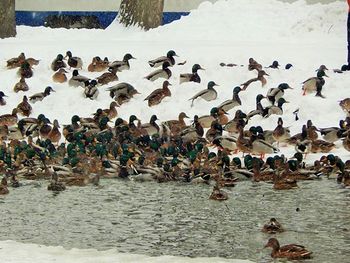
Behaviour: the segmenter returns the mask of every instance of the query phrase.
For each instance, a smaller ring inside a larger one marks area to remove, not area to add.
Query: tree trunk
[[[16,31],[15,10],[15,0],[0,0],[0,38],[3,38],[12,37],[16,36]]]
[[[120,5],[119,14],[119,21],[126,26],[135,25],[139,26],[147,31],[151,28],[155,28],[162,24],[164,0],[122,0]]]

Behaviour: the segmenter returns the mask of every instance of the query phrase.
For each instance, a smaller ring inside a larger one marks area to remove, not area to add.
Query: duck
[[[251,111],[247,114],[247,119],[249,119],[256,115],[261,115],[262,117],[264,110],[264,109],[261,103],[262,99],[267,98],[261,94],[258,94],[256,97],[256,109]]]
[[[318,139],[317,129],[318,130],[314,125],[313,126],[312,120],[308,120],[307,123],[307,135],[308,139],[309,139],[313,141],[317,139]]]
[[[207,87],[208,88],[199,92],[189,99],[189,100],[193,101],[191,103],[191,108],[193,105],[195,99],[201,98],[207,101],[215,100],[217,97],[217,93],[215,89],[214,90],[214,86],[220,86],[213,81],[209,81]]]
[[[148,135],[151,136],[155,134],[159,133],[160,128],[156,122],[158,119],[156,115],[152,115],[149,123],[142,124],[140,127],[141,131],[144,135]]]
[[[5,101],[4,97],[9,97],[2,91],[0,91],[0,106],[5,106],[6,104],[6,99]]]
[[[314,153],[328,153],[334,149],[336,144],[322,140],[316,139],[318,140],[312,140],[311,145],[311,152]]]
[[[82,69],[83,63],[81,58],[76,56],[73,56],[71,51],[67,51],[66,54],[65,58],[69,57],[68,58],[68,65],[71,67],[69,68]]]
[[[36,59],[29,57],[31,58],[27,58],[25,61],[29,63],[30,67],[32,67],[38,65],[40,62],[41,61]]]
[[[219,109],[222,109],[227,112],[237,106],[240,106],[242,104],[238,94],[242,89],[238,86],[233,89],[233,95],[232,99],[228,100],[225,101],[218,106]]]
[[[52,61],[51,65],[51,69],[54,71],[57,71],[62,68],[66,68],[67,66],[68,65],[64,62],[64,58],[62,54],[58,54],[56,58]]]
[[[30,78],[33,76],[33,71],[29,63],[25,61],[25,62],[22,63],[17,73],[17,74],[19,77]]]
[[[24,53],[23,52],[17,57],[12,58],[8,60],[7,61],[7,68],[10,69],[16,68],[21,66],[23,62],[24,62],[26,58]]]
[[[271,103],[273,106],[275,103],[275,101],[277,101],[281,98],[283,97],[285,90],[289,89],[293,89],[288,85],[290,84],[284,83],[280,83],[277,88],[272,88],[268,90],[266,97]]]
[[[278,61],[274,60],[276,61],[273,61],[271,65],[266,68],[269,68],[278,69],[280,65]]]
[[[186,73],[180,74],[180,84],[186,82],[193,82],[200,83],[201,81],[201,79],[199,75],[198,74],[198,70],[206,70],[203,68],[198,64],[194,64],[192,68],[192,73]]]
[[[115,72],[119,71],[120,72],[124,70],[128,70],[130,69],[130,65],[129,60],[134,59],[135,59],[130,53],[126,53],[128,54],[125,54],[122,61],[113,61],[113,62],[109,64],[109,69],[115,71]]]
[[[32,108],[28,101],[28,100],[27,96],[23,96],[23,98],[22,102],[18,104],[16,108],[17,108],[19,113],[20,113],[24,116],[29,117],[30,113],[31,115],[32,109]]]
[[[325,70],[328,70],[326,66],[325,65],[321,65],[317,71],[317,75],[316,77],[312,77],[306,80],[302,83],[304,85],[302,86],[303,94],[301,95],[305,96],[306,94],[316,92],[316,96],[318,96],[322,98],[325,98],[322,94],[321,92],[323,87],[325,83],[324,77],[328,77],[326,73],[325,74]]]
[[[290,103],[283,98],[280,98],[277,103],[277,106],[274,105],[264,108],[262,116],[265,118],[266,118],[272,115],[283,115],[283,108],[282,108],[285,103]]]
[[[275,154],[279,152],[279,149],[275,147],[271,144],[264,140],[264,139],[261,133],[257,136],[252,138],[251,141],[252,139],[251,153],[254,154],[260,155],[260,159],[264,159],[266,154],[271,154],[275,153]]]
[[[151,81],[154,81],[158,79],[159,78],[169,79],[172,75],[172,72],[167,68],[171,65],[167,61],[162,64],[162,69],[159,69],[154,71],[145,77],[147,79]]]
[[[174,136],[180,133],[186,126],[186,124],[184,120],[185,118],[189,118],[185,112],[181,112],[178,116],[178,120],[169,120],[162,123],[162,125],[166,125],[167,127],[170,131],[173,136]]]
[[[17,114],[18,110],[17,108],[14,108],[11,114],[5,114],[0,116],[0,125],[12,126],[16,124],[18,120]]]
[[[149,107],[154,106],[160,104],[162,100],[166,97],[170,97],[171,96],[171,92],[169,88],[170,85],[171,87],[171,85],[167,80],[163,82],[163,88],[154,90],[151,94],[144,99],[146,102],[146,100],[148,101],[148,105]]]
[[[225,191],[221,190],[218,186],[214,186],[213,190],[209,197],[209,199],[219,201],[223,201],[228,199],[228,195]]]
[[[96,88],[97,82],[97,81],[93,79],[93,80],[85,82],[84,95],[85,97],[90,99],[92,100],[96,99],[99,93],[99,91],[97,87]]]
[[[131,99],[134,95],[139,94],[140,94],[131,84],[124,82],[123,82],[107,88],[106,90],[110,92],[110,97],[117,101],[119,105]]]
[[[239,133],[239,128],[240,126],[244,127],[246,125],[246,121],[243,119],[247,118],[247,115],[240,110],[237,110],[235,114],[235,117],[224,126],[224,130],[232,134],[233,133]]]
[[[93,57],[92,61],[88,66],[88,71],[91,72],[101,72],[107,69],[109,64],[108,59],[107,57],[105,60],[103,60],[98,56],[95,57]]]
[[[57,172],[52,169],[48,174],[51,175],[51,179],[50,183],[47,188],[50,192],[51,191],[57,192],[66,190],[66,187],[64,183],[63,182],[59,182],[58,179],[59,176],[58,176]],[[50,169],[45,169],[48,170]]]
[[[210,114],[208,115],[204,115],[198,118],[198,122],[200,123],[203,128],[208,128],[210,127],[212,122],[218,118],[219,109],[217,107],[213,107],[210,111]]]
[[[185,129],[180,132],[180,135],[183,141],[185,142],[189,142],[197,140],[199,138],[203,137],[204,133],[204,130],[200,122],[199,123],[199,118],[197,114],[196,116],[195,114],[194,119],[192,126]]]
[[[56,143],[58,145],[59,142],[61,138],[61,133],[59,129],[60,127],[58,121],[55,119],[53,123],[53,126],[49,133],[48,133],[47,137],[52,143]]]
[[[29,90],[29,87],[27,83],[26,82],[24,77],[21,77],[19,82],[15,84],[14,88],[13,89],[15,93],[16,91],[16,93],[20,91],[21,91],[25,92]]]
[[[349,115],[350,117],[350,98],[346,98],[344,99],[339,102],[339,106],[341,107],[343,111],[347,113],[347,115]]]
[[[237,138],[233,136],[224,136],[220,135],[222,136],[217,136],[213,139],[212,144],[220,150],[226,150],[230,152],[234,152],[234,154],[237,150],[237,146],[236,141],[237,143]]]
[[[271,257],[274,258],[286,258],[290,260],[294,260],[309,259],[311,258],[312,252],[307,250],[304,246],[295,244],[292,244],[281,246],[276,238],[270,238],[264,248],[268,247],[272,248]]]
[[[1,181],[0,186],[0,195],[5,195],[9,193],[7,181],[6,176],[4,176]]]
[[[268,223],[263,226],[262,231],[262,232],[270,234],[274,234],[284,232],[284,230],[280,223],[275,219],[277,218],[271,218]]]
[[[98,83],[101,85],[105,85],[109,83],[114,81],[118,81],[119,79],[117,75],[116,74],[116,70],[110,69],[106,72],[96,78]]]
[[[29,97],[30,102],[33,103],[40,101],[42,101],[45,97],[49,96],[51,92],[55,92],[51,86],[49,86],[45,88],[44,92],[38,93],[35,94]]]
[[[296,188],[298,188],[297,181],[294,179],[290,179],[284,178],[288,176],[285,173],[284,176],[285,177],[281,177],[281,176],[279,173],[278,168],[275,172],[273,188],[275,190],[288,190]]]
[[[278,118],[277,126],[274,130],[272,134],[274,140],[278,142],[278,144],[281,143],[285,142],[289,140],[291,136],[290,133],[290,129],[286,127],[283,127],[283,121],[281,117]]]
[[[345,150],[349,151],[350,153],[350,132],[348,132],[346,137],[343,139],[342,144]],[[1,115],[0,117],[1,119]]]
[[[65,73],[69,73],[63,68],[61,68],[57,70],[58,71],[54,73],[52,77],[52,80],[57,83],[63,83],[67,81],[67,77]]]
[[[258,81],[260,81],[263,88],[267,83],[267,81],[265,77],[263,76],[269,76],[269,74],[268,74],[263,70],[258,70],[258,76],[255,78],[253,78],[249,80],[242,84],[241,83],[242,89],[242,90],[246,90],[251,83]]]
[[[72,77],[70,78],[68,82],[69,86],[76,87],[85,87],[85,83],[86,81],[90,81],[90,78],[80,75],[78,70],[76,68],[72,73]]]
[[[178,57],[178,56],[174,50],[169,50],[166,55],[167,56],[162,56],[152,60],[148,61],[148,63],[150,66],[155,68],[160,66],[165,62],[167,62],[171,65],[169,66],[173,66],[175,65],[175,61],[174,57]]]
[[[222,136],[223,131],[222,124],[221,126],[217,120],[214,120],[211,125],[211,126],[207,131],[205,137],[211,144],[215,137]]]
[[[104,109],[103,111],[104,115],[108,117],[111,120],[117,117],[118,115],[118,113],[116,107],[119,107],[119,105],[116,101],[112,101],[110,104],[110,107],[108,109]]]
[[[238,125],[239,136],[238,136],[236,144],[237,144],[237,149],[243,153],[243,155],[246,153],[251,153],[253,149],[252,139],[244,137],[243,128],[244,127],[240,125],[239,127]]]
[[[256,70],[262,70],[262,65],[260,64],[252,58],[249,58],[248,63],[248,69],[249,71]]]
[[[335,127],[321,128],[317,130],[321,133],[322,137],[325,141],[333,143],[337,141],[344,136],[344,134],[346,131],[346,125],[344,120],[340,120],[339,123],[339,127]]]

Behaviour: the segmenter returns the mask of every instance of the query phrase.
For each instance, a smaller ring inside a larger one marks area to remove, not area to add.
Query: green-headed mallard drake
[[[18,113],[20,113],[24,116],[29,117],[30,113],[31,115],[32,109],[32,108],[28,101],[28,100],[27,96],[23,96],[23,98],[22,102],[18,104],[16,108],[18,109]]]
[[[253,135],[252,140],[252,142],[251,153],[254,154],[260,155],[260,158],[263,159],[265,158],[265,154],[269,154],[278,153],[279,151],[279,149],[275,147],[271,144],[264,140],[264,139],[261,133],[259,135],[255,137]]]
[[[167,127],[170,131],[173,136],[179,134],[186,126],[186,124],[184,120],[185,118],[189,118],[186,114],[185,112],[181,112],[178,116],[178,120],[169,120],[162,123],[162,125],[168,126]]]
[[[127,53],[128,54],[125,54],[122,61],[114,61],[109,64],[109,69],[115,72],[119,71],[120,72],[124,70],[128,70],[130,69],[130,65],[129,60],[134,59],[135,59],[131,54]]]
[[[214,90],[214,86],[220,86],[213,81],[209,81],[207,87],[208,88],[199,92],[195,95],[188,100],[190,100],[192,101],[191,104],[192,107],[195,99],[201,98],[207,101],[215,100],[217,97],[217,93],[215,89]]]
[[[0,91],[0,106],[2,106],[6,105],[6,99],[5,101],[4,97],[8,97],[9,96],[5,95],[3,91]]]
[[[323,137],[323,138],[325,141],[333,143],[343,137],[344,137],[344,133],[346,132],[346,127],[345,122],[344,120],[340,120],[339,125],[339,127],[335,127],[323,128],[318,129]]]
[[[26,82],[24,77],[21,77],[19,82],[15,84],[14,89],[13,87],[14,92],[24,91],[24,92],[29,90],[29,87],[27,83]]]
[[[343,109],[343,111],[347,113],[347,115],[350,115],[350,98],[346,98],[344,99],[339,102],[339,106]]]
[[[302,89],[303,91],[303,96],[309,93],[311,93],[316,92],[316,96],[318,96],[324,98],[324,97],[321,93],[323,85],[324,87],[325,82],[324,77],[328,77],[326,73],[325,74],[325,70],[328,70],[326,66],[325,65],[321,65],[319,69],[317,71],[317,76],[308,79],[302,83],[303,85]]]
[[[258,81],[260,81],[263,88],[266,85],[267,81],[265,77],[263,76],[269,76],[269,74],[268,74],[263,70],[258,70],[258,76],[255,78],[253,78],[249,80],[242,84],[241,83],[242,89],[242,90],[246,90],[251,83]]]
[[[264,108],[262,116],[265,118],[266,118],[272,115],[283,115],[283,108],[282,108],[285,103],[290,103],[283,98],[280,98],[277,103],[277,106],[274,105]]]
[[[53,123],[53,126],[49,133],[48,132],[47,138],[50,139],[51,142],[54,143],[58,144],[61,138],[61,133],[59,129],[60,127],[57,120],[55,119]]]
[[[157,67],[161,66],[164,62],[168,62],[170,65],[171,66],[175,65],[175,61],[174,56],[177,57],[179,57],[178,56],[175,51],[171,50],[169,50],[166,56],[162,56],[152,60],[148,61],[148,64],[152,67]]]
[[[65,58],[69,57],[68,58],[68,64],[70,67],[71,68],[82,69],[83,63],[81,58],[76,56],[73,56],[71,51],[67,51],[66,54]]]
[[[277,218],[271,218],[269,222],[263,226],[262,231],[262,232],[270,234],[274,234],[284,232],[284,230],[280,223],[275,219]]]
[[[49,86],[45,88],[44,92],[37,93],[29,97],[30,102],[33,103],[37,102],[38,101],[42,101],[45,97],[49,96],[51,92],[56,92],[51,88],[53,87]]]
[[[238,86],[233,89],[233,95],[232,99],[228,100],[225,101],[218,106],[218,108],[220,108],[227,112],[237,106],[241,105],[241,100],[238,95],[241,90],[242,89]]]
[[[7,61],[7,68],[10,69],[17,68],[15,67],[20,67],[25,60],[26,58],[24,53],[23,52],[17,57],[12,58],[8,60]]]
[[[95,56],[97,57],[93,57],[92,61],[88,66],[88,71],[91,72],[101,72],[107,69],[109,64],[107,58],[107,61],[102,60],[99,56]]]
[[[96,99],[99,93],[99,91],[96,85],[97,85],[97,82],[94,78],[93,80],[85,82],[84,92],[84,96],[92,100]]]
[[[262,65],[260,64],[252,58],[249,58],[248,65],[248,69],[249,71],[256,70],[262,70]]]
[[[160,104],[162,100],[166,97],[170,97],[171,96],[171,92],[169,88],[170,85],[171,87],[171,85],[167,80],[163,82],[163,86],[162,89],[158,89],[154,90],[151,94],[144,99],[148,101],[148,105],[149,107]]]
[[[218,118],[219,109],[216,107],[215,107],[210,110],[210,115],[204,115],[198,118],[198,122],[200,123],[203,128],[209,128],[211,126],[212,122]]]
[[[110,97],[116,99],[121,96],[125,96],[131,98],[135,95],[137,94],[141,94],[130,84],[125,82],[123,82],[107,88],[106,90],[110,92]]]
[[[186,82],[193,82],[200,83],[201,81],[201,79],[199,75],[198,74],[198,70],[206,70],[203,68],[198,64],[194,64],[192,68],[192,73],[186,73],[180,74],[180,84]]]
[[[288,89],[293,89],[286,83],[280,83],[277,88],[270,88],[267,93],[266,97],[272,104],[273,106],[275,103],[275,101],[277,101],[284,96],[284,91]]]
[[[247,118],[249,119],[256,115],[261,115],[262,117],[264,110],[264,109],[261,103],[262,99],[267,98],[261,94],[258,94],[256,97],[256,109],[251,111],[247,114]]]
[[[142,124],[140,128],[142,133],[146,135],[152,136],[153,135],[157,133],[159,133],[159,129],[160,129],[157,123],[156,122],[158,119],[156,115],[152,115],[149,123]]]
[[[162,69],[159,69],[152,72],[148,75],[145,78],[151,81],[154,81],[158,79],[159,78],[169,79],[172,75],[172,73],[168,67],[170,66],[169,62],[164,62],[162,65]]]
[[[119,79],[117,75],[115,70],[109,70],[109,72],[106,72],[101,75],[100,76],[96,78],[98,83],[101,85],[105,85],[109,83],[114,81],[118,81]]]
[[[85,87],[85,83],[86,81],[90,81],[90,78],[80,75],[78,70],[76,68],[72,73],[72,77],[70,78],[68,82],[69,86],[76,87]]]
[[[33,76],[33,72],[31,67],[29,63],[25,61],[25,62],[22,63],[17,73],[19,77],[27,78],[31,78]]]
[[[283,121],[281,117],[278,118],[277,126],[274,130],[272,134],[274,140],[278,142],[278,144],[281,143],[288,141],[288,138],[289,140],[291,136],[290,133],[290,129],[285,127],[283,127]]]
[[[62,54],[58,54],[56,58],[52,61],[51,65],[51,69],[54,71],[56,71],[62,68],[66,68],[67,66],[65,62],[64,61],[63,62],[64,58]]]
[[[104,109],[103,112],[110,120],[116,118],[118,115],[117,109],[115,108],[119,107],[119,105],[116,101],[112,101],[110,104],[110,107],[108,109]]]
[[[216,120],[212,122],[211,126],[207,131],[205,135],[205,138],[211,143],[214,139],[215,138],[219,136],[222,136],[223,130],[222,125]]]
[[[6,176],[4,176],[1,181],[0,186],[0,195],[4,195],[9,193],[7,181]]]
[[[67,77],[65,73],[69,73],[63,68],[59,68],[61,69],[57,69],[59,70],[53,74],[52,79],[54,82],[59,83],[63,83],[67,81]]]
[[[271,257],[274,258],[286,258],[290,260],[299,260],[312,258],[311,257],[312,252],[309,251],[303,246],[295,244],[292,244],[281,246],[276,238],[270,238],[264,248],[268,247],[272,248]]]
[[[237,142],[237,138],[232,136],[218,136],[213,139],[212,144],[218,148],[220,150],[224,150],[224,149],[230,152],[235,152],[237,151],[237,147],[236,142]]]

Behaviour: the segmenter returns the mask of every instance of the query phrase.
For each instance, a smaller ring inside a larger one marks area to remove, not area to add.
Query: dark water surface
[[[48,182],[40,182],[41,186],[28,185],[17,189],[10,189],[10,194],[0,198],[0,215],[1,239],[55,246],[61,245],[67,248],[94,248],[101,250],[115,248],[122,253],[134,253],[154,256],[165,255],[200,257],[218,257],[248,259],[258,262],[270,262],[270,249],[262,249],[270,236],[259,231],[270,217],[275,217],[280,221],[287,231],[276,236],[281,243],[301,243],[314,252],[314,259],[306,262],[350,262],[350,189],[343,189],[333,180],[324,179],[299,183],[300,189],[285,191],[274,191],[271,184],[265,183],[240,182],[235,188],[225,189],[229,194],[229,200],[222,202],[208,200],[212,187],[205,185],[192,185],[180,183],[168,183],[160,184],[152,182],[139,182],[116,180],[101,180],[102,188],[89,187],[70,187],[66,191],[56,195],[46,190]]]

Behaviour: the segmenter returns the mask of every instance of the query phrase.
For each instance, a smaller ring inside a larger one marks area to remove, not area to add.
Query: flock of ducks
[[[185,119],[191,118],[184,112],[179,113],[178,119],[159,122],[157,115],[152,115],[148,123],[143,123],[133,114],[126,120],[118,117],[117,109],[140,93],[129,83],[122,82],[107,88],[112,101],[107,109],[97,109],[93,116],[85,117],[73,115],[70,123],[61,127],[58,120],[50,121],[43,113],[34,118],[31,104],[42,101],[54,91],[50,85],[42,92],[30,96],[24,95],[22,100],[12,112],[0,116],[0,172],[4,174],[0,186],[0,194],[9,194],[8,187],[20,187],[19,178],[32,179],[51,179],[47,190],[62,191],[71,185],[83,186],[90,184],[98,185],[100,178],[128,178],[138,181],[154,180],[159,182],[178,181],[197,183],[214,184],[210,199],[224,201],[229,195],[221,188],[234,186],[242,180],[271,182],[275,190],[287,190],[297,187],[297,181],[317,179],[323,176],[336,178],[338,182],[345,186],[350,186],[350,160],[344,161],[331,153],[335,146],[335,141],[341,140],[345,150],[350,151],[350,98],[343,99],[338,105],[346,112],[345,118],[339,121],[339,127],[331,127],[321,128],[314,126],[310,119],[302,127],[300,133],[291,135],[289,128],[283,125],[283,105],[288,102],[283,96],[291,88],[288,83],[283,83],[267,91],[266,95],[258,94],[256,98],[256,108],[246,113],[236,109],[233,119],[229,119],[228,112],[243,104],[239,94],[249,88],[251,83],[260,82],[262,86],[266,86],[268,74],[256,60],[249,58],[247,70],[256,72],[257,76],[233,88],[232,97],[211,109],[207,115],[195,115],[191,124],[187,126]],[[136,58],[127,53],[122,60],[109,62],[108,58],[94,57],[87,68],[89,72],[102,72],[94,80],[79,74],[83,66],[82,59],[67,51],[65,57],[59,53],[51,65],[53,82],[62,83],[67,82],[70,87],[83,87],[83,96],[90,99],[96,99],[102,86],[119,80],[117,74],[130,69],[130,61]],[[173,74],[170,68],[187,62],[175,63],[176,51],[170,50],[166,55],[149,61],[149,66],[155,69],[144,78],[150,81],[164,79],[162,88],[155,90],[144,99],[150,107],[160,104],[164,98],[172,96],[169,81]],[[33,69],[40,61],[21,54],[7,61],[7,69],[18,69],[19,82],[14,86],[13,91],[26,93],[30,90],[25,80],[33,76]],[[309,258],[311,254],[304,247],[297,245],[280,246],[276,238],[270,238],[266,246],[272,248],[272,257],[283,257],[291,259]],[[316,75],[303,82],[302,88],[303,96],[312,93],[323,99],[322,91],[325,81],[327,67],[321,64]],[[215,81],[209,81],[206,88],[189,98],[192,106],[198,98],[211,102],[217,98],[217,91],[213,88],[219,86]],[[267,118],[272,115],[279,115],[275,130],[265,130],[260,126],[245,128],[251,118]],[[180,84],[186,82],[202,83],[198,71],[206,70],[198,64],[194,64],[191,73],[180,74]],[[270,223],[264,226],[264,231],[270,233],[282,232],[282,228],[275,219],[271,219]],[[295,149],[295,155],[288,159],[283,155],[278,155],[280,148],[291,144]],[[303,161],[308,153],[323,153],[322,157],[310,166]],[[0,107],[6,104],[6,92],[0,91]],[[275,60],[268,68],[275,69],[281,65]],[[264,107],[260,102],[265,99],[271,105]],[[233,67],[238,65],[220,63],[221,66]],[[243,160],[236,155],[239,152],[243,153]],[[67,77],[68,70],[72,70],[71,78]],[[273,154],[265,160],[265,154]],[[285,68],[289,69],[293,65],[287,64]],[[298,119],[298,110],[294,115]],[[217,151],[210,150],[217,147]]]

